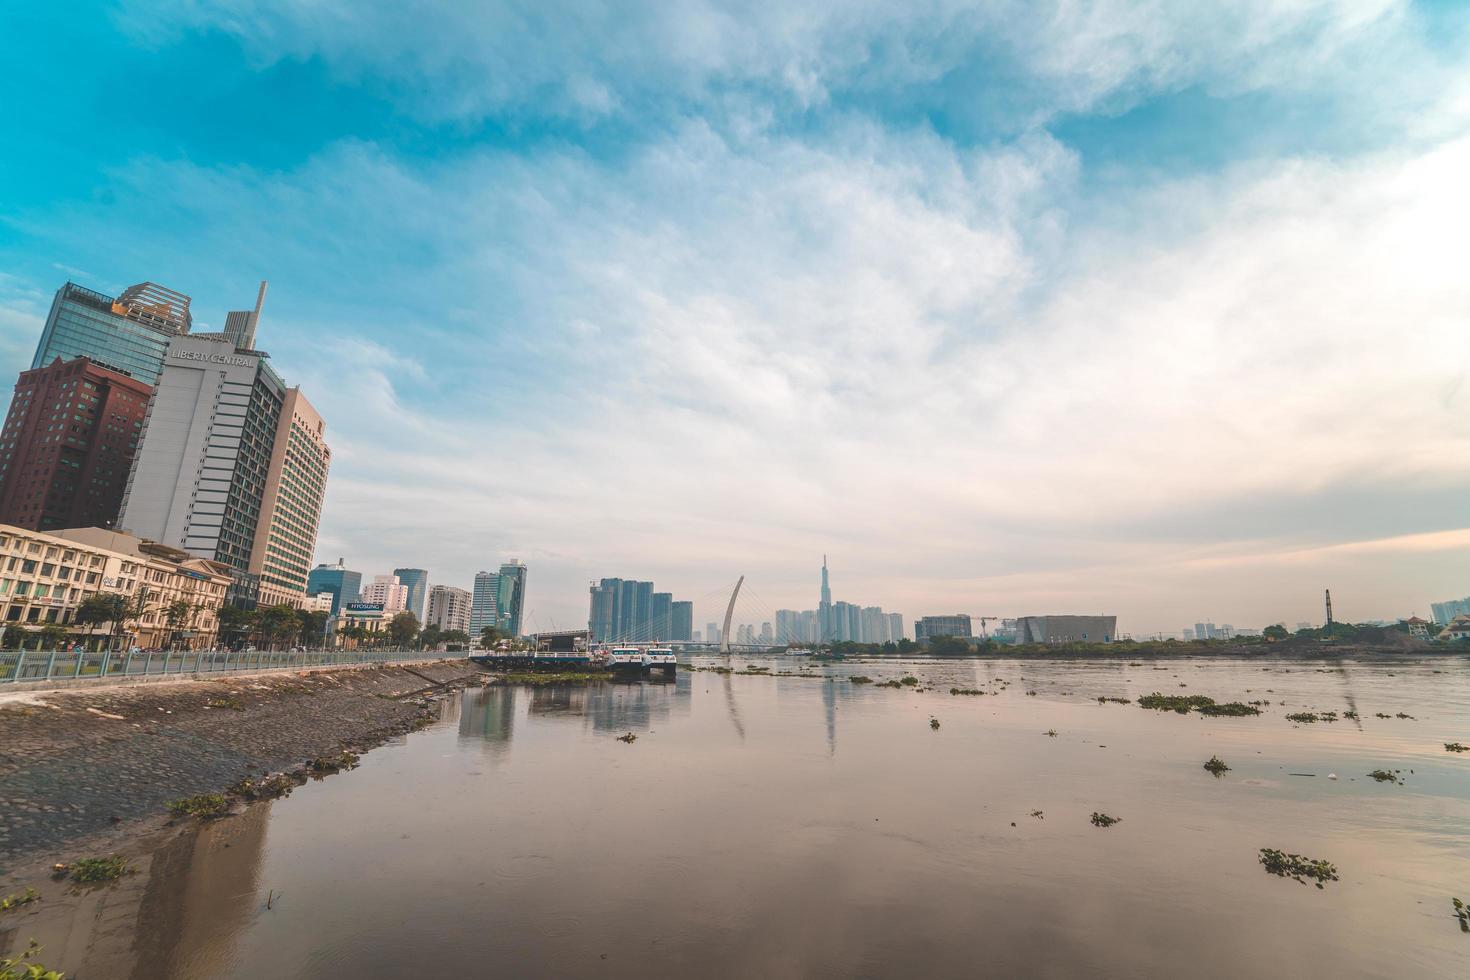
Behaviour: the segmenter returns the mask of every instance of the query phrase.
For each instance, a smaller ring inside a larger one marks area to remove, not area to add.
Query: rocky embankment
[[[479,683],[484,675],[463,660],[416,663],[410,666],[361,667],[216,678],[168,684],[48,693],[0,705],[0,871],[18,862],[65,855],[92,835],[125,830],[130,823],[166,814],[168,802],[205,793],[220,793],[244,778],[300,768],[305,762],[350,750],[362,751],[420,725],[435,715],[434,697],[446,690]]]

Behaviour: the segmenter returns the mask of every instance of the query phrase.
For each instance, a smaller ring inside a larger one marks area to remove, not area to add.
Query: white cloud
[[[1068,226],[1076,160],[1044,135],[985,153],[964,152],[922,131],[897,133],[855,123],[825,145],[766,136],[738,141],[696,124],[614,166],[556,154],[524,165],[486,154],[426,173],[352,146],[285,177],[164,171],[162,181],[249,215],[265,241],[313,226],[300,248],[330,254],[333,241],[359,255],[429,252],[431,282],[478,315],[438,329],[404,330],[404,311],[434,323],[412,268],[398,269],[374,299],[408,283],[402,302],[334,324],[301,321],[278,300],[267,325],[278,366],[325,410],[338,451],[321,551],[373,569],[414,562],[455,580],[513,553],[533,564],[543,614],[575,622],[587,577],[642,574],[697,595],[744,571],[773,602],[802,603],[817,555],[837,554],[841,594],[917,614],[952,608],[1037,612],[1066,601],[1121,612],[1127,629],[1164,628],[1181,605],[1242,625],[1307,614],[1333,561],[1363,579],[1366,557],[1341,551],[1248,577],[1190,563],[1235,547],[1265,559],[1314,544],[1300,535],[1203,529],[1188,542],[1122,534],[1248,499],[1257,509],[1354,485],[1465,486],[1465,372],[1470,360],[1470,287],[1456,259],[1470,251],[1470,140],[1343,165],[1307,161],[1158,186],[1125,202],[1138,219],[1126,229]],[[1429,587],[1449,588],[1449,565],[1406,561],[1363,617],[1405,611]],[[1366,513],[1349,511],[1326,545],[1364,540]],[[374,216],[335,228],[310,207],[321,199],[329,214]],[[1445,528],[1419,526],[1405,498],[1396,534]],[[1282,610],[1292,589],[1308,608]]]
[[[929,0],[833,4],[814,0],[732,2],[592,4],[565,0],[468,5],[448,0],[425,0],[411,5],[367,0],[169,0],[124,3],[117,19],[131,34],[156,44],[170,43],[189,31],[215,29],[238,38],[260,63],[320,57],[345,79],[403,86],[414,110],[435,119],[524,111],[593,120],[624,106],[697,100],[758,87],[798,111],[821,105],[842,92],[898,99],[959,73],[961,89],[1003,89],[1023,124],[1152,91],[1203,83],[1237,91],[1334,70],[1333,60],[1354,44],[1380,45],[1408,7],[1406,0],[1262,0],[1222,5],[1124,0]],[[976,64],[990,68],[978,79],[967,73]]]

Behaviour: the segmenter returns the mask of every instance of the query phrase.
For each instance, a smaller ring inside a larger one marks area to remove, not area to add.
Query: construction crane
[[[987,628],[985,624],[990,621],[999,621],[1001,617],[993,616],[977,616],[973,618],[979,621],[982,631],[982,639],[989,640]]]

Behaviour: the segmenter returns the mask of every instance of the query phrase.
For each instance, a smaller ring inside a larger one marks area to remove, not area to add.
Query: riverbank
[[[67,861],[114,849],[167,823],[169,802],[203,794],[221,794],[244,778],[300,770],[310,760],[366,750],[410,730],[435,715],[434,700],[445,691],[482,683],[485,675],[461,659],[392,666],[362,666],[192,680],[177,683],[40,693],[0,705],[0,850],[0,892],[43,862]]]

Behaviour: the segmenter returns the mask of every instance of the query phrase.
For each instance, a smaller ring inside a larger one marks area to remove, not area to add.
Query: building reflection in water
[[[513,732],[516,707],[516,687],[495,685],[466,691],[459,701],[458,733],[461,740],[481,741],[494,757],[501,759],[508,756]]]

